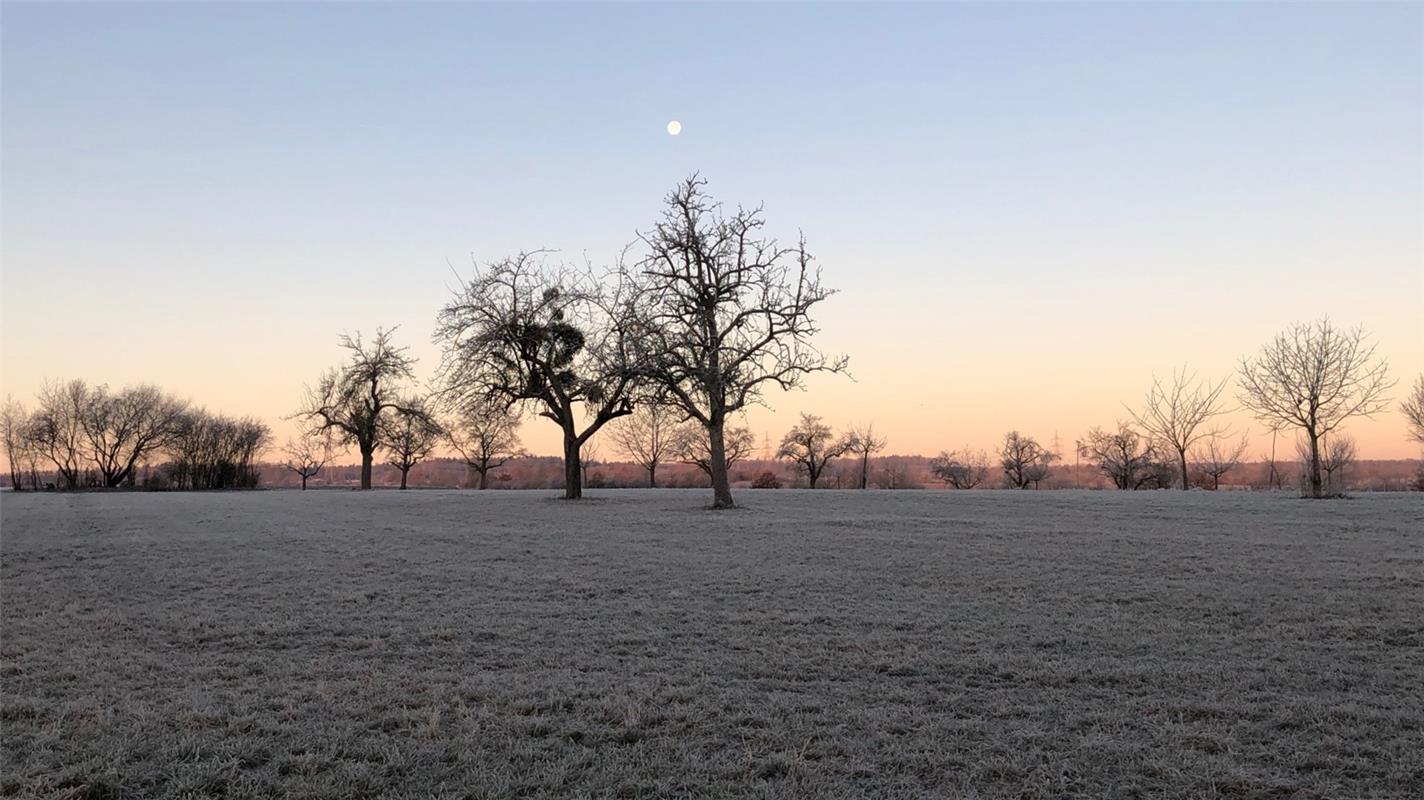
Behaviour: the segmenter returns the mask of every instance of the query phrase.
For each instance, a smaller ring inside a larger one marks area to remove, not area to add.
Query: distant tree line
[[[134,487],[141,477],[151,488],[200,489],[251,488],[258,484],[257,460],[270,443],[269,426],[250,417],[234,418],[208,412],[151,385],[132,386],[116,391],[78,379],[46,382],[37,396],[37,408],[32,412],[19,402],[9,398],[0,412],[0,435],[10,467],[11,486],[16,490]]]

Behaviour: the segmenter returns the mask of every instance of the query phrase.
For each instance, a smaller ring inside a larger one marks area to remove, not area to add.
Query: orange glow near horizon
[[[930,346],[928,320],[881,317],[874,333],[853,334],[856,318],[844,293],[827,304],[820,344],[828,351],[851,355],[850,375],[812,375],[803,391],[768,393],[766,407],[754,407],[745,417],[760,444],[769,440],[772,449],[801,411],[818,414],[839,431],[853,424],[872,424],[890,442],[883,454],[928,455],[964,447],[993,451],[1006,430],[1017,429],[1070,456],[1074,441],[1094,426],[1110,427],[1130,416],[1124,403],[1139,404],[1155,373],[1165,376],[1185,362],[1201,376],[1216,379],[1234,375],[1237,359],[1251,349],[1220,344],[1215,354],[1199,339],[1175,347],[1141,343],[1113,346],[1072,335],[1045,335],[988,337],[1006,346],[1002,352],[986,346]],[[251,414],[271,424],[278,444],[298,429],[289,418],[302,401],[303,386],[343,357],[332,334],[304,336],[288,341],[276,322],[237,342],[209,347],[206,343],[176,341],[151,353],[148,348],[92,347],[61,341],[52,350],[26,346],[6,330],[4,392],[33,407],[33,395],[45,379],[77,377],[114,386],[152,382],[211,410],[236,415]],[[1345,428],[1357,440],[1361,459],[1419,458],[1419,448],[1408,440],[1403,418],[1393,406],[1387,414],[1351,421]],[[1375,333],[1381,356],[1390,360],[1397,402],[1420,369],[1420,349],[1400,345],[1418,333],[1419,322],[1402,313],[1390,339]],[[560,429],[551,422],[530,415],[520,431],[526,447],[536,455],[560,455]],[[419,376],[429,378],[439,360],[438,349],[411,324],[400,327],[400,340],[420,357]],[[1236,434],[1250,432],[1253,442],[1248,456],[1254,461],[1269,448],[1269,434],[1239,407],[1223,418]],[[990,309],[981,310],[982,319],[965,322],[970,330],[992,330]],[[616,456],[606,437],[593,440],[605,460]],[[1273,331],[1264,322],[1248,326],[1262,343]],[[1288,454],[1292,440],[1286,433],[1278,445]],[[1229,389],[1227,405],[1237,405]]]

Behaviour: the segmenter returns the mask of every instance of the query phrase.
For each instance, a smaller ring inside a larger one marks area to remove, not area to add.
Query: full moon
[[[680,133],[682,126],[680,122],[676,120],[673,120],[667,123],[666,129],[669,135],[676,136]]]

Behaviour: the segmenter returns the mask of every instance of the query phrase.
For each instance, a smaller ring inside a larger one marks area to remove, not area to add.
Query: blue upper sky
[[[7,386],[27,395],[42,376],[112,369],[116,384],[154,377],[123,357],[75,355],[138,306],[157,327],[217,334],[251,322],[310,328],[311,343],[253,332],[258,344],[298,351],[271,384],[311,379],[339,331],[402,323],[421,350],[454,265],[542,245],[604,263],[656,215],[660,198],[680,177],[699,169],[725,201],[765,204],[773,232],[791,236],[803,228],[842,297],[827,318],[827,344],[860,358],[862,383],[907,342],[951,343],[946,323],[986,332],[980,344],[1011,352],[1043,347],[1045,328],[1104,345],[1090,318],[1190,306],[1201,323],[1247,348],[1287,321],[1329,313],[1373,327],[1401,358],[1419,366],[1419,322],[1399,303],[1424,299],[1419,225],[1424,187],[1424,8],[1418,5],[580,5],[5,5],[3,9],[3,224]],[[1158,370],[1185,359],[1227,365],[1239,352],[1191,351],[1202,334],[1172,329],[1124,337],[1124,361],[1066,365],[1064,374],[1140,364],[1152,339],[1170,351]],[[192,382],[219,386],[246,351],[236,343],[216,345],[228,370]],[[1345,270],[1356,279],[1323,298],[1318,285]],[[14,348],[14,339],[41,335],[53,352]],[[663,128],[673,118],[684,124],[677,138]],[[954,369],[989,368],[970,359]]]

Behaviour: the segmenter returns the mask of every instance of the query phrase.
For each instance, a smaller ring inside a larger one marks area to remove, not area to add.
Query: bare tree
[[[403,490],[407,489],[408,474],[412,468],[429,457],[444,436],[444,431],[437,422],[427,400],[419,397],[408,397],[397,401],[395,412],[382,418],[380,440],[388,452],[388,464],[399,470],[401,476],[399,488]]]
[[[92,390],[83,380],[76,379],[65,382],[46,381],[38,395],[38,408],[30,421],[30,438],[38,452],[53,463],[66,489],[80,488],[84,470],[84,418],[89,406]]]
[[[132,478],[135,466],[141,459],[164,448],[174,434],[187,404],[151,385],[128,387],[116,394],[110,394],[106,386],[101,385],[92,389],[81,417],[81,424],[92,458],[104,486],[115,487]]]
[[[1416,378],[1409,395],[1401,404],[1401,410],[1405,414],[1409,429],[1409,437],[1416,442],[1424,445],[1424,374]]]
[[[22,491],[24,482],[24,467],[31,448],[29,428],[30,416],[23,404],[7,395],[3,408],[0,408],[0,439],[3,443],[10,474],[12,491]]]
[[[1240,365],[1241,403],[1268,426],[1297,428],[1303,433],[1308,450],[1307,482],[1309,497],[1324,497],[1324,483],[1321,467],[1321,440],[1353,416],[1369,417],[1387,407],[1386,393],[1394,384],[1388,378],[1387,361],[1375,358],[1375,346],[1366,342],[1367,336],[1362,328],[1347,330],[1335,328],[1327,318],[1315,323],[1297,323],[1266,345],[1254,359],[1243,358]]]
[[[1281,489],[1283,481],[1277,458],[1277,447],[1280,430],[1278,426],[1271,426],[1271,450],[1266,456],[1266,462],[1268,466],[1267,483],[1269,488],[1277,490]]]
[[[543,252],[529,252],[478,269],[474,277],[440,313],[436,337],[445,344],[440,376],[447,394],[459,403],[487,397],[509,407],[528,404],[536,414],[555,422],[563,432],[566,499],[582,497],[581,448],[606,423],[632,413],[639,372],[632,358],[631,287],[621,281],[612,289],[602,286],[590,272],[543,265]]]
[[[1170,447],[1176,454],[1181,481],[1180,488],[1186,491],[1189,487],[1187,456],[1189,450],[1202,439],[1220,435],[1224,431],[1204,427],[1208,420],[1225,412],[1220,399],[1228,383],[1224,380],[1214,384],[1209,381],[1200,381],[1184,367],[1174,373],[1170,383],[1166,385],[1154,375],[1153,384],[1146,397],[1141,411],[1128,409],[1144,432],[1155,441]]]
[[[308,480],[318,475],[333,456],[333,448],[330,436],[324,433],[304,433],[294,439],[289,439],[283,449],[285,457],[282,467],[299,475],[303,492],[307,489]]]
[[[875,435],[872,424],[868,424],[862,427],[853,427],[850,431],[847,438],[848,452],[855,454],[859,459],[858,488],[863,490],[868,488],[869,480],[869,461],[874,454],[884,449],[887,445],[887,439]]]
[[[602,464],[601,455],[598,444],[589,440],[580,450],[579,457],[579,468],[585,488],[589,488],[589,477],[593,468]]]
[[[670,450],[672,457],[681,463],[695,465],[711,478],[713,471],[713,458],[707,429],[701,423],[693,421],[677,427],[672,436]],[[746,459],[755,451],[755,436],[749,428],[744,426],[726,427],[724,434],[723,462],[728,470],[735,464]]]
[[[990,470],[988,454],[982,450],[975,452],[966,448],[961,451],[942,452],[930,461],[930,471],[948,486],[963,490],[972,489],[982,484],[987,478]]]
[[[609,434],[618,450],[632,459],[648,473],[648,487],[657,488],[656,471],[671,455],[677,420],[675,411],[667,406],[657,403],[644,403],[634,413],[620,420],[610,427]]]
[[[1097,466],[1120,490],[1137,490],[1145,488],[1165,488],[1172,485],[1176,470],[1163,459],[1156,444],[1148,437],[1142,435],[1125,423],[1120,423],[1116,431],[1105,431],[1099,428],[1092,429],[1083,441],[1083,457]]]
[[[1059,458],[1056,454],[1042,447],[1034,438],[1020,434],[1017,430],[1006,434],[999,452],[1000,465],[1005,475],[1007,485],[1012,488],[1025,489],[1031,485],[1035,488],[1047,477],[1051,470],[1051,464]]]
[[[361,457],[360,489],[370,489],[374,453],[381,444],[380,437],[385,418],[396,413],[411,413],[416,411],[402,405],[399,396],[403,383],[413,379],[414,359],[409,356],[405,347],[396,347],[392,342],[393,330],[377,329],[375,339],[365,342],[359,332],[353,337],[342,335],[339,343],[349,354],[349,362],[324,374],[315,388],[308,388],[305,404],[297,415],[316,431],[329,431],[336,435],[340,444],[355,444]]]
[[[477,398],[463,406],[446,428],[449,443],[460,455],[467,467],[478,475],[477,489],[487,489],[489,473],[501,467],[510,460],[525,455],[517,431],[520,424],[518,415],[510,412],[505,404],[485,398]]]
[[[1207,437],[1194,451],[1193,464],[1197,473],[1210,479],[1213,491],[1219,489],[1221,478],[1238,466],[1248,447],[1248,438],[1244,435],[1238,442],[1228,443],[1223,435]]]
[[[700,422],[708,431],[714,508],[733,508],[726,454],[727,418],[760,401],[766,387],[797,388],[809,372],[844,372],[847,360],[825,356],[810,344],[818,329],[812,318],[813,309],[834,292],[824,287],[803,239],[788,247],[764,236],[761,209],[739,209],[727,216],[705,192],[705,180],[693,174],[668,195],[662,220],[640,238],[647,249],[635,278],[643,290],[639,305],[642,328],[638,341],[645,354],[643,372],[690,418]]]
[[[254,488],[261,478],[256,459],[270,444],[272,434],[266,424],[250,417],[234,418],[211,414],[200,408],[189,408],[182,413],[166,448],[171,460],[167,470],[177,488],[208,489]]]
[[[806,478],[810,489],[815,489],[820,478],[830,461],[841,456],[851,449],[851,442],[847,439],[837,439],[829,426],[818,416],[802,412],[799,422],[784,436],[776,456],[791,461]]]
[[[1320,448],[1320,465],[1326,491],[1332,494],[1342,494],[1345,488],[1344,471],[1356,462],[1356,444],[1354,438],[1342,433],[1336,433],[1325,439]],[[1297,453],[1303,468],[1304,477],[1308,477],[1308,468],[1310,453],[1308,443],[1302,440],[1297,442]]]

